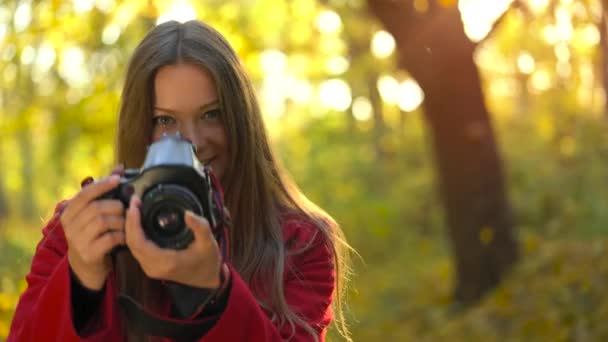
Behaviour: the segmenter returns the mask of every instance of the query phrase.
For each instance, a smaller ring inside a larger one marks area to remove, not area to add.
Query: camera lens
[[[183,216],[184,212],[178,208],[171,207],[173,208],[161,208],[156,215],[155,221],[155,225],[158,229],[159,233],[166,233],[170,235],[174,234],[183,228],[185,224],[183,220]]]
[[[186,248],[194,238],[192,231],[186,227],[184,220],[184,214],[187,209],[197,214],[202,216],[202,207],[196,196],[186,187],[175,184],[158,184],[146,192],[142,198],[142,224],[147,238],[153,241],[160,247],[177,249]]]

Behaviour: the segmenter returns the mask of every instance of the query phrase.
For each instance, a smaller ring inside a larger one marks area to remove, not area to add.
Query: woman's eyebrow
[[[216,99],[212,101],[199,107],[199,110],[204,110],[209,108],[212,107],[219,105],[219,99]]]
[[[219,99],[217,99],[205,104],[201,105],[198,109],[200,111],[202,111],[218,105],[219,103]],[[154,109],[172,114],[174,114],[178,111],[171,109],[158,106],[155,106]]]

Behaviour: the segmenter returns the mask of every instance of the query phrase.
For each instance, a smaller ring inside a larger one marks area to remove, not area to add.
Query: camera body
[[[177,135],[165,135],[149,146],[145,160],[141,169],[127,169],[122,176],[119,185],[111,191],[104,194],[100,198],[120,200],[127,208],[132,194],[137,194],[141,199],[141,222],[146,237],[162,248],[177,249],[185,249],[194,239],[193,233],[183,220],[186,209],[207,219],[217,240],[222,221],[223,207],[221,194],[210,169],[200,163],[195,155],[195,147],[188,141]]]

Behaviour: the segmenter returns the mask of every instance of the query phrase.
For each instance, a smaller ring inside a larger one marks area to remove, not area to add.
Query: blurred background
[[[150,27],[167,20],[203,19],[224,34],[242,58],[257,87],[273,143],[288,169],[307,195],[335,217],[360,256],[354,258],[352,281],[345,304],[354,341],[508,341],[608,341],[607,255],[608,247],[608,134],[606,92],[608,88],[606,10],[601,0],[260,0],[256,1],[74,0],[0,0],[0,340],[5,338],[43,224],[49,219],[55,203],[76,193],[83,177],[107,175],[113,165],[113,140],[123,76],[131,52]],[[330,340],[342,340],[333,330]]]

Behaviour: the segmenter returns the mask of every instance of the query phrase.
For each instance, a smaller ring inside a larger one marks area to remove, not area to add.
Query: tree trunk
[[[446,213],[447,223],[455,260],[456,274],[455,300],[461,303],[472,303],[498,284],[502,276],[518,259],[518,247],[514,237],[511,211],[506,197],[503,172],[493,130],[482,92],[479,74],[473,59],[475,45],[466,37],[457,7],[442,8],[433,0],[427,13],[416,13],[411,1],[368,0],[369,8],[395,38],[397,46],[399,66],[405,68],[417,81],[425,93],[424,110],[426,120],[430,128],[438,171],[439,185]]]

